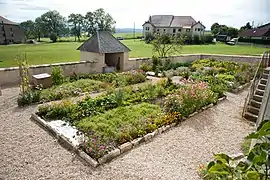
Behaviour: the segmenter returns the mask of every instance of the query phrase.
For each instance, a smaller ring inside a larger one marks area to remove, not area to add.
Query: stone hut
[[[114,37],[110,32],[104,31],[97,31],[93,36],[86,41],[79,47],[78,46],[77,50],[80,50],[80,61],[95,61],[95,67],[98,73],[99,72],[110,72],[115,70],[124,71],[124,62],[128,61],[129,57],[128,54],[130,50],[130,49]]]

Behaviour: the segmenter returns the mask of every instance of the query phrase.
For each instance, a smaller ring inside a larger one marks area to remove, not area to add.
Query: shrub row
[[[136,71],[129,71],[131,72],[115,73],[108,73],[96,74],[92,74],[78,75],[74,74],[74,75],[70,77],[69,81],[76,81],[80,79],[89,79],[96,80],[104,82],[110,83],[117,87],[122,86],[130,85],[145,82],[146,80],[146,76],[144,73]]]

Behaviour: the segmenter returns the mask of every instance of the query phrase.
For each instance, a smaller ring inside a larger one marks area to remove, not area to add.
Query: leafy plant
[[[52,81],[53,85],[60,85],[64,83],[64,78],[63,71],[60,67],[56,66],[58,67],[54,67],[52,70]]]
[[[40,100],[40,92],[39,90],[35,90],[33,91],[27,91],[24,93],[19,95],[19,96],[17,100],[18,106],[20,107],[28,105],[39,102]]]
[[[240,180],[265,180],[270,179],[270,121],[265,119],[257,129],[257,131],[247,136],[247,139],[252,139],[256,140],[256,143],[251,149],[247,156],[241,160],[238,159],[242,157],[233,158],[225,154],[215,154],[215,160],[209,163],[206,168],[201,168],[203,173],[203,178],[208,180],[211,179],[217,179]]]

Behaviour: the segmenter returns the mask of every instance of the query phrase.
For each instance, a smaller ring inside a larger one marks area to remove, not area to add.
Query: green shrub
[[[145,72],[152,71],[152,65],[151,65],[147,63],[142,63],[139,68]]]
[[[57,41],[58,37],[56,33],[51,33],[50,36],[50,40],[54,43]]]
[[[57,66],[56,68],[55,66],[52,70],[52,81],[53,85],[62,85],[60,84],[64,83],[64,77],[62,68],[61,68]]]
[[[54,103],[51,105],[43,105],[39,106],[37,114],[47,119],[60,119],[64,118],[64,119],[72,115],[73,111],[74,113],[75,106],[72,102],[67,100],[62,100],[64,101]]]
[[[203,40],[204,38],[204,43],[209,44],[213,43],[213,40],[215,38],[211,35],[210,34],[206,34],[205,36],[204,34]]]
[[[202,44],[202,43],[201,39],[199,35],[194,35],[192,38],[192,43],[198,45],[198,44]]]
[[[79,79],[89,79],[96,80],[109,83],[117,87],[122,86],[130,85],[145,82],[146,80],[146,76],[144,73],[135,71],[128,71],[130,72],[118,73],[111,73],[93,74],[82,75],[76,76],[78,75],[73,75],[70,79],[70,81],[76,81]]]
[[[20,94],[17,100],[18,106],[20,107],[28,105],[39,102],[40,100],[40,92],[39,90],[36,90],[32,91],[28,91],[23,94]]]

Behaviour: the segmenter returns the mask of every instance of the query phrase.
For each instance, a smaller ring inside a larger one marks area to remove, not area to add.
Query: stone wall
[[[261,59],[261,57],[259,56],[245,56],[231,55],[227,55],[209,54],[187,54],[183,55],[177,56],[166,57],[170,59],[172,63],[181,62],[191,62],[200,59],[212,59],[226,61],[231,61],[243,63],[258,63]],[[138,69],[141,64],[143,63],[150,62],[151,60],[151,58],[130,58],[129,61],[124,62],[124,65],[125,71],[133,69]]]
[[[261,56],[246,56],[234,55],[230,55],[214,54],[201,54],[201,59],[208,59],[206,58],[212,59],[226,61],[231,61],[243,63],[243,62],[248,63],[256,63],[260,62],[261,58]]]
[[[80,74],[99,73],[103,72],[103,66],[96,62],[84,61],[81,62],[76,62],[60,63],[44,65],[31,66],[29,67],[30,81],[31,79],[33,74],[47,73],[51,74],[52,68],[58,66],[62,68],[65,76],[69,76],[73,74],[73,73]],[[20,83],[19,68],[17,67],[13,67],[9,68],[0,68],[0,83],[1,87],[18,85]]]
[[[43,65],[31,66],[29,69],[30,75],[44,73],[51,73],[52,67],[59,66],[64,70],[64,75],[67,76],[71,75],[74,73],[78,74],[101,73],[103,72],[103,68],[105,65],[105,56],[101,55],[97,56],[91,61],[72,62],[68,63],[60,63],[47,65]],[[191,62],[195,60],[208,58],[212,59],[228,61],[242,62],[251,63],[258,63],[262,57],[258,56],[241,56],[231,55],[199,54],[186,54],[188,55],[173,56],[169,57],[173,63],[180,62]],[[12,67],[10,68],[0,68],[0,85],[5,86],[18,85],[20,80],[19,77],[19,71],[18,67]],[[133,69],[138,69],[141,64],[145,62],[150,62],[152,58],[132,58],[128,59],[128,53],[123,53],[124,61],[120,64],[124,66],[124,72]],[[89,58],[88,54],[84,54],[87,56],[82,56]]]

